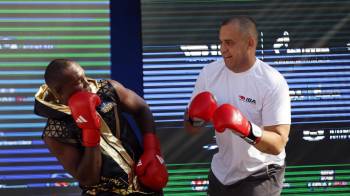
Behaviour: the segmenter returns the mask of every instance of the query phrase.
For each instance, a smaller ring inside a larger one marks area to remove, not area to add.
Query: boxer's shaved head
[[[44,77],[45,81],[46,84],[50,87],[54,86],[59,82],[63,80],[65,70],[66,70],[72,66],[81,66],[75,62],[71,60],[65,59],[55,59],[49,63],[45,71]]]
[[[222,22],[221,27],[232,23],[236,23],[239,25],[239,29],[242,34],[246,36],[250,36],[253,37],[257,44],[258,40],[258,34],[255,20],[252,18],[248,16],[234,16],[232,17],[227,19]]]
[[[61,103],[65,104],[72,93],[84,90],[89,91],[91,90],[83,69],[79,64],[71,60],[65,59],[56,59],[51,61],[47,67],[44,75],[45,81],[50,90],[56,98],[61,101]]]

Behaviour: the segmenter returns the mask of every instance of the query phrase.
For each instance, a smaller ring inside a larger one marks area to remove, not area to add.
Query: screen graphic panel
[[[350,140],[350,101],[349,97],[350,75],[350,3],[346,1],[228,1],[219,0],[213,1],[146,1],[142,3],[143,68],[145,97],[154,114],[166,159],[170,169],[170,182],[165,192],[171,195],[204,195],[207,187],[207,175],[211,159],[217,148],[212,127],[208,127],[198,135],[192,137],[183,130],[183,113],[188,104],[195,81],[201,68],[214,61],[221,59],[218,32],[221,21],[233,15],[248,15],[256,19],[259,36],[259,41],[256,54],[258,58],[268,63],[284,75],[289,85],[292,102],[292,125],[289,142],[286,148],[287,156],[287,165],[283,195],[349,195],[349,174],[350,152],[348,148]]]
[[[77,61],[86,69],[87,76],[98,79],[99,78],[110,78],[110,34],[109,1],[100,0],[72,1],[13,0],[9,1],[0,0],[0,140],[0,195],[33,195],[70,194],[80,192],[77,182],[65,171],[55,157],[48,151],[41,138],[42,130],[46,123],[45,119],[33,114],[34,95],[40,85],[44,83],[43,76],[45,68],[50,61],[57,58],[67,58]]]

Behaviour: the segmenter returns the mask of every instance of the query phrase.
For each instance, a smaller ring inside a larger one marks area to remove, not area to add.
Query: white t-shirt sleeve
[[[194,87],[194,91],[193,89],[191,100],[192,100],[194,96],[201,92],[205,91],[206,89],[206,72],[204,68],[203,68],[199,74],[199,76],[198,76]]]
[[[205,77],[206,79],[204,67],[200,72],[195,83],[194,89],[193,89],[191,97],[187,105],[187,109],[188,108],[192,100],[195,96],[196,95],[201,92],[205,91],[206,87],[206,82]]]
[[[283,77],[278,81],[280,81],[278,85],[264,97],[264,101],[262,111],[262,122],[263,126],[269,126],[281,124],[291,124],[291,106],[289,92],[289,88],[287,83],[285,79]]]

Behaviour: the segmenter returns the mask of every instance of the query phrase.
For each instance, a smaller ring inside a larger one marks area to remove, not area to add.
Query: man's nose
[[[223,43],[222,45],[221,43],[220,48],[221,53],[223,53],[227,51],[227,49],[225,45]]]

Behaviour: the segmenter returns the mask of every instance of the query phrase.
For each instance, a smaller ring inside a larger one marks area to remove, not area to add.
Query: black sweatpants
[[[211,170],[210,170],[208,178],[209,178],[209,184],[207,194],[209,196],[280,196],[283,186],[283,181],[285,170],[285,166],[282,167],[278,165],[270,165],[254,173],[246,178],[235,183],[231,185],[223,185],[215,176]]]

